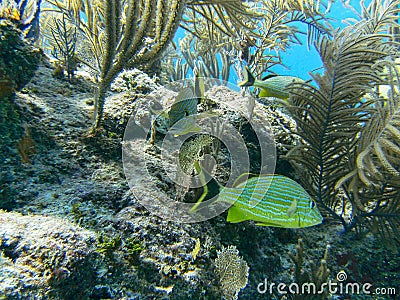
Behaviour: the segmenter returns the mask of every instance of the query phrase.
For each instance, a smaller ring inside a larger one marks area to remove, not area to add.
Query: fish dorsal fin
[[[244,172],[246,173],[243,173],[236,178],[232,186],[235,187],[236,187],[248,179],[250,178],[246,178],[244,181],[243,178],[247,175],[248,177],[252,175],[255,176],[255,174],[248,172]]]
[[[279,76],[278,74],[269,74],[263,77],[262,78],[261,80],[264,81],[271,78]]]
[[[243,211],[234,205],[230,207],[228,211],[228,215],[226,221],[233,223],[236,223],[248,220],[250,219]]]

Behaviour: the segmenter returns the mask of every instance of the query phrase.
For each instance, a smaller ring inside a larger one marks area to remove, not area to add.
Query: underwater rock
[[[132,69],[130,70],[125,70],[121,72],[111,85],[110,91],[117,93],[129,91],[134,91],[137,93],[147,94],[160,86],[155,82],[155,79],[150,77],[145,73],[137,69]]]
[[[289,149],[301,141],[299,137],[292,133],[296,131],[296,123],[292,117],[287,113],[284,108],[257,102],[251,103],[249,97],[229,89],[223,85],[208,91],[207,96],[217,102],[222,104],[228,99],[236,99],[231,103],[235,105],[236,111],[248,112],[248,116],[245,118],[231,109],[228,113],[223,106],[220,107],[219,112],[225,122],[230,122],[241,128],[241,134],[245,140],[251,163],[260,159],[260,149],[256,146],[258,142],[251,125],[247,121],[251,115],[251,120],[265,125],[273,136],[275,147],[276,160],[275,173],[291,177],[293,177],[294,171],[292,167],[287,161],[282,159],[282,156],[286,155]],[[258,172],[259,166],[251,167],[251,172]],[[264,134],[268,134],[266,131]]]
[[[174,299],[201,299],[207,289],[210,299],[218,299],[217,295],[213,294],[203,282],[213,282],[214,275],[211,269],[211,260],[212,254],[209,250],[219,243],[216,238],[211,239],[208,233],[213,232],[210,224],[189,224],[169,222],[152,215],[145,215],[133,207],[126,207],[115,216],[116,222],[114,226],[120,232],[140,242],[142,249],[139,256],[133,260],[139,280],[133,291],[141,290],[141,295],[159,299],[168,295]],[[194,255],[197,238],[199,241],[199,252]]]
[[[22,32],[18,29],[15,26],[12,22],[5,20],[0,20],[0,47],[1,51],[0,56],[0,98],[6,97],[11,95],[14,89],[19,90],[30,81],[38,67],[41,55],[39,50],[35,49],[22,38]],[[8,90],[8,94],[4,94]]]
[[[115,94],[108,97],[105,105],[104,112],[104,117],[103,128],[112,133],[118,135],[122,137],[127,123],[130,117],[134,113],[135,102],[139,96],[134,93],[130,92],[120,92],[122,93]]]
[[[137,69],[123,71],[114,81],[111,86],[111,91],[115,93],[107,98],[104,108],[104,118],[103,127],[108,131],[122,136],[126,125],[130,117],[134,112],[135,102],[139,97],[144,97],[152,91],[160,87],[155,81],[155,79],[151,78],[145,73]]]
[[[23,135],[23,129],[21,125],[21,117],[17,107],[12,97],[1,98],[0,94],[0,158],[4,159],[8,158],[9,146],[12,145],[16,138]],[[0,91],[2,88],[0,85]]]
[[[0,210],[0,298],[14,299],[29,298],[42,299],[58,297],[80,299],[87,297],[91,282],[96,274],[93,261],[94,257],[90,246],[95,239],[95,235],[87,230],[82,229],[63,220],[51,217],[35,216],[31,215],[26,216],[16,213],[8,213]]]
[[[0,298],[13,299],[138,299],[221,299],[221,287],[213,271],[217,251],[228,245],[235,245],[250,267],[249,285],[239,293],[239,299],[259,299],[258,284],[266,278],[275,282],[291,283],[294,267],[286,253],[293,251],[298,237],[302,237],[308,250],[305,259],[320,259],[327,239],[336,248],[327,262],[333,278],[343,268],[355,281],[370,275],[374,284],[392,286],[400,282],[398,254],[384,252],[380,244],[337,235],[338,227],[327,224],[307,229],[291,230],[256,226],[250,222],[234,224],[226,223],[226,213],[206,222],[195,224],[182,224],[165,221],[149,213],[141,204],[139,194],[146,195],[149,188],[137,175],[136,179],[141,192],[128,190],[123,174],[120,155],[110,147],[121,142],[114,136],[101,135],[96,144],[86,142],[82,137],[90,121],[92,107],[85,102],[92,97],[93,83],[78,73],[74,85],[51,77],[53,69],[48,66],[40,66],[33,79],[21,92],[16,92],[15,105],[19,107],[17,119],[27,121],[38,151],[32,158],[32,164],[22,164],[15,147],[5,147],[0,157],[4,163],[0,172],[0,201],[6,208],[42,216],[23,216],[19,214],[0,212]],[[255,103],[256,117],[268,118],[277,143],[278,156],[286,151],[286,144],[297,143],[293,135],[289,135],[287,127],[295,126],[293,120],[282,111]],[[174,186],[158,168],[157,151],[151,150],[142,159],[149,159],[149,169],[156,173],[157,191],[148,191],[160,197],[166,194],[165,201],[173,200]],[[126,110],[135,106],[129,104],[130,91],[113,96],[120,105],[126,101],[127,107],[108,102],[114,115],[129,117],[131,113]],[[106,241],[120,240],[118,248],[110,249],[96,242],[94,234],[68,222],[67,219],[104,235]],[[217,107],[224,120],[230,120],[237,129],[244,119],[235,111]],[[229,93],[246,107],[247,99],[238,93],[222,88],[211,92],[223,102]],[[247,141],[253,141],[251,126],[243,125],[241,130]],[[256,147],[248,148],[253,158],[259,155]],[[19,121],[19,135],[9,136],[18,139],[24,133]],[[226,163],[226,151],[220,151],[219,158]],[[345,256],[338,265],[335,259],[337,255]],[[103,258],[99,252],[107,250],[111,253]],[[356,253],[354,259],[348,255],[349,251]],[[4,119],[7,127],[11,119]],[[222,164],[224,171],[230,166]],[[123,100],[116,98],[125,95]],[[347,266],[349,259],[353,264]]]
[[[266,105],[261,103],[255,102],[251,113],[252,118],[256,118],[262,122],[268,124],[274,137],[276,144],[278,156],[288,151],[287,146],[294,145],[298,140],[291,132],[295,131],[296,127],[296,124],[293,118],[282,109],[274,107],[273,105]],[[206,96],[220,103],[224,103],[228,99],[235,99],[234,102],[238,111],[250,111],[252,105],[247,97],[224,86],[220,86],[209,91]]]
[[[95,286],[91,294],[90,293],[90,298],[95,299],[111,299],[115,296],[112,294],[114,294],[110,289],[110,287],[102,285],[98,285],[96,286]]]

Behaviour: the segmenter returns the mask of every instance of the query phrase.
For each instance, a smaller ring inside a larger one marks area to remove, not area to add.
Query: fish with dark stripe
[[[197,108],[198,100],[194,96],[193,91],[191,87],[184,87],[177,96],[175,101],[171,107],[168,114],[169,122],[170,127],[180,120],[190,115],[197,115]]]
[[[288,99],[290,95],[288,88],[290,84],[295,83],[300,83],[305,82],[299,78],[294,76],[282,75],[269,75],[265,77],[261,80],[255,79],[253,75],[248,67],[245,67],[244,81],[238,83],[238,86],[243,87],[247,86],[251,86],[261,89],[258,95],[261,99],[261,97],[273,97],[284,100]]]

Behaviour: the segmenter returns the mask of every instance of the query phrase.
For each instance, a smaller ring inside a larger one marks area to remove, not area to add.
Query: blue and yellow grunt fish
[[[257,225],[290,228],[300,228],[312,226],[320,224],[323,219],[320,213],[311,197],[300,184],[285,176],[273,174],[274,175],[264,175],[251,178],[233,188],[223,188],[220,192],[217,201],[223,201],[234,204],[228,210],[227,222],[234,223],[250,220],[255,221]]]
[[[227,222],[236,223],[251,220],[256,222],[256,225],[289,228],[302,228],[317,225],[322,223],[323,218],[311,197],[300,184],[289,178],[281,175],[273,174],[265,174],[260,176],[250,178],[234,187],[221,187],[216,201],[223,201],[233,205],[228,209]],[[196,204],[192,207],[191,212],[196,211],[205,196],[203,194]]]
[[[260,89],[258,96],[261,97],[273,97],[285,100],[289,98],[289,92],[287,88],[290,84],[304,82],[303,80],[297,77],[293,76],[273,75],[269,75],[265,77],[261,80],[255,79],[249,68],[246,65],[245,69],[246,71],[244,80],[237,85],[241,87],[248,86],[252,86]]]

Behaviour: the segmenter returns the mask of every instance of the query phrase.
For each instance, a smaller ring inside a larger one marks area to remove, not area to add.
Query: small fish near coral
[[[171,107],[168,113],[169,123],[170,127],[183,118],[188,116],[197,114],[197,108],[198,100],[194,96],[193,91],[191,87],[184,87],[178,94],[174,103]]]
[[[167,114],[166,112],[154,110],[152,112],[158,115],[159,123],[164,123],[171,134],[175,137],[191,133],[196,133],[201,132],[202,128],[197,123],[197,112],[198,114],[197,106],[204,97],[204,83],[202,79],[195,76],[193,86],[186,86],[181,89]],[[167,132],[158,126],[157,130],[163,133]]]
[[[227,222],[236,223],[248,220],[256,221],[256,225],[289,228],[302,228],[317,225],[322,223],[323,218],[320,213],[311,197],[300,184],[289,178],[281,175],[271,174],[273,175],[263,175],[251,178],[233,188],[222,188],[219,194],[217,201],[223,201],[233,204],[228,211]]]
[[[289,98],[289,92],[287,88],[290,84],[295,83],[300,83],[304,82],[302,79],[294,76],[273,75],[269,75],[260,80],[255,78],[248,67],[246,65],[245,69],[244,80],[237,85],[243,87],[248,86],[252,86],[260,89],[258,96],[261,97],[274,97],[280,99],[285,100]]]

